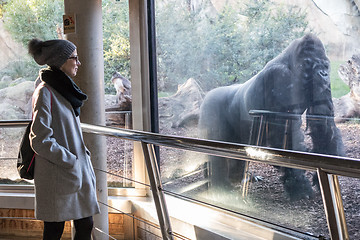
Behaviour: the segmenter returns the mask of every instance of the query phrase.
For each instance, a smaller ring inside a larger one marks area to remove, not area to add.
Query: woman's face
[[[81,64],[78,58],[77,52],[76,48],[73,53],[71,55],[66,61],[60,68],[60,70],[61,70],[70,77],[75,77],[77,73],[78,68]]]

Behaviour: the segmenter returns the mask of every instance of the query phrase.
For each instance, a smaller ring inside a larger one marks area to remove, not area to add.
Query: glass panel
[[[291,186],[290,178],[290,174],[297,174],[297,176],[303,176],[296,184],[296,188],[292,188],[292,195],[302,194],[302,185],[311,184],[314,172],[306,172],[302,170],[278,168],[267,164],[257,163],[249,163],[246,177],[244,178],[232,175],[230,180],[232,187],[225,185],[224,181],[214,184],[213,179],[209,174],[207,167],[207,162],[208,156],[201,154],[165,148],[161,148],[162,164],[161,173],[163,182],[164,190],[221,207],[241,214],[278,225],[317,237],[322,236],[329,237],[326,219],[320,191],[317,187],[311,187],[314,191],[308,193],[307,197],[299,201],[290,200],[289,193],[285,188]],[[224,166],[225,159],[218,158],[212,160],[211,164],[217,164],[217,167]],[[231,160],[227,160],[232,162],[233,169],[236,163],[245,164],[243,161]]]
[[[112,137],[106,137],[107,147],[107,170],[110,174],[107,175],[108,183],[108,187],[133,187],[133,182],[130,181],[134,179],[133,176],[132,168],[133,158],[133,142],[128,140],[123,140],[118,138]]]
[[[358,18],[357,9],[350,10],[350,3],[341,3],[341,8],[333,8],[323,4],[317,5],[311,0],[293,4],[280,0],[275,3],[264,1],[233,1],[226,3],[211,1],[197,3],[190,1],[157,1],[156,14],[160,132],[185,136],[189,136],[281,148],[358,158],[354,153],[358,147],[349,129],[357,134],[360,130],[357,104],[359,93],[358,73],[360,66],[360,56],[356,53],[360,46],[357,40],[357,32],[349,30],[349,35],[343,35],[346,26],[352,26],[351,17],[340,26],[324,19],[329,17],[328,13],[334,11],[342,17],[354,11],[354,19]],[[330,16],[335,23],[338,19],[335,13]],[[260,133],[250,129],[259,127],[262,123]]]
[[[120,1],[106,0],[102,1],[103,7],[103,41],[104,47],[105,93],[106,126],[109,126],[130,129],[132,128],[132,115],[131,110],[132,100],[130,66],[129,20],[129,12],[128,1]],[[108,171],[112,174],[108,174],[108,185],[111,187],[131,187],[134,185],[128,180],[132,178],[133,142],[111,137],[107,137],[107,163]]]
[[[27,119],[31,118],[31,98],[34,88],[34,82],[37,78],[40,67],[30,56],[27,52],[27,47],[29,39],[36,37],[40,39],[48,39],[61,37],[63,8],[63,1],[59,0],[51,1],[44,0],[40,1],[1,1],[0,6],[0,16],[1,20],[0,27],[0,32],[1,36],[0,43],[0,100],[1,104],[0,111],[0,119],[5,120]]]
[[[359,18],[357,3],[343,2],[329,5],[324,1],[241,1],[158,1],[156,3],[156,26],[158,69],[159,115],[160,133],[224,141],[340,156],[360,159],[358,137],[360,133],[358,101],[359,97],[360,47],[358,31],[354,29]],[[301,213],[307,220],[299,224],[295,221],[290,221],[289,228],[320,235],[328,236],[324,212],[321,205],[313,205],[322,201],[316,188],[312,184],[311,173],[287,168],[285,177],[273,167],[261,166],[272,170],[265,173],[287,182],[282,188],[281,204],[272,204],[278,201],[267,197],[266,191],[276,191],[272,185],[275,181],[264,181],[251,184],[248,197],[251,204],[257,204],[258,199],[267,199],[269,205],[276,205],[280,212],[284,207],[292,209],[300,206],[305,210]],[[226,186],[230,192],[241,187],[230,180],[244,181],[245,164],[204,157],[202,163],[208,166],[210,180],[222,188]],[[173,186],[174,178],[188,173],[187,169],[196,158],[182,154],[169,155],[161,153],[161,168],[164,181]],[[274,219],[276,214],[266,214],[237,207],[253,217],[286,225],[285,219]],[[253,186],[260,186],[268,184],[265,192],[254,192]],[[292,192],[300,179],[305,182],[298,185],[303,191]],[[217,202],[226,208],[233,209],[232,203]],[[320,230],[313,228],[321,218]],[[250,164],[249,168],[256,168],[258,164]],[[262,211],[267,209],[263,201]],[[308,199],[314,194],[316,199]],[[184,185],[189,180],[182,180]]]

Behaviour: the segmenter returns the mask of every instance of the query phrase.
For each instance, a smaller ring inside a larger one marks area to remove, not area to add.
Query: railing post
[[[331,185],[333,188],[333,194],[335,198],[336,208],[337,211],[336,211],[338,218],[338,223],[340,226],[342,238],[348,240],[349,238],[344,209],[343,204],[341,193],[340,185],[339,183],[338,176],[336,175],[331,175],[329,176],[330,178],[332,183]]]
[[[172,240],[173,238],[170,220],[168,213],[161,182],[160,175],[157,163],[153,145],[152,144],[148,144],[141,142],[148,174],[152,192],[155,204],[158,217],[163,239],[166,240]]]
[[[341,197],[340,187],[337,176],[328,174],[322,170],[318,168],[317,172],[319,180],[323,201],[329,230],[331,239],[338,239],[342,240],[343,239],[348,240],[349,238],[346,223],[342,200]]]

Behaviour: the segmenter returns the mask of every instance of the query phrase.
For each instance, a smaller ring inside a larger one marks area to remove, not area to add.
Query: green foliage
[[[63,6],[64,4],[62,0],[26,0],[28,1],[20,0],[8,0],[7,4],[4,7],[3,19],[5,28],[11,33],[13,38],[25,46],[27,46],[28,41],[33,38],[46,39],[52,39],[57,38],[57,29],[62,27],[62,22]]]
[[[197,34],[195,22],[197,22],[196,16],[192,16],[188,10],[182,6],[181,1],[171,1],[167,2],[162,2],[163,6],[159,7],[156,12],[156,31],[158,66],[158,76],[159,86],[166,86],[165,90],[173,90],[177,88],[177,85],[185,81],[185,80],[193,75],[192,73],[197,71],[198,67],[191,61],[194,55],[201,54],[204,48],[201,44],[200,36]],[[198,60],[203,59],[204,58],[198,55]],[[198,62],[198,64],[202,64],[202,62]]]
[[[103,34],[104,56],[104,67],[105,89],[107,93],[115,93],[115,90],[110,81],[113,74],[116,70],[118,72],[130,80],[130,53],[129,30],[128,1],[123,1],[116,3],[112,0],[103,0]]]
[[[199,12],[189,11],[184,2],[175,0],[169,0],[165,4],[162,0],[156,16],[157,24],[157,41],[159,77],[159,82],[164,82],[163,89],[173,91],[176,86],[191,77],[199,81],[206,91],[217,86],[244,82],[260,71],[267,62],[276,56],[293,40],[304,35],[307,28],[306,15],[294,7],[284,7],[264,0],[250,1],[244,8],[240,4],[226,7],[215,16],[211,16],[206,5]]]
[[[28,58],[24,60],[18,60],[10,62],[4,68],[0,70],[0,76],[9,76],[13,79],[23,78],[28,81],[34,81],[37,77],[38,75],[39,67],[35,62],[30,60],[30,58]]]
[[[332,61],[331,64],[331,70],[330,74],[331,84],[331,88],[332,96],[336,98],[338,98],[342,96],[347,94],[350,90],[349,86],[343,82],[341,78],[339,77],[338,70],[340,66],[341,65],[346,63],[343,61]]]
[[[4,17],[3,16],[3,10],[5,3],[6,5],[6,0],[0,0],[0,18]]]
[[[242,79],[246,81],[250,77],[256,73],[264,67],[264,65],[275,57],[295,39],[303,36],[307,28],[308,24],[306,20],[306,14],[303,13],[298,9],[294,7],[287,7],[281,6],[273,7],[273,4],[268,1],[250,1],[245,10],[244,13],[247,17],[247,30],[243,34],[245,39],[246,45],[245,47],[248,65],[244,68],[247,72]]]
[[[20,43],[26,48],[29,40],[33,38],[46,39],[52,39],[57,38],[57,31],[60,27],[61,29],[63,9],[63,0],[29,0],[25,1],[21,0],[8,0],[2,8],[4,27],[11,35],[14,40]],[[9,63],[0,70],[0,76],[8,75],[13,79],[24,78],[27,80],[35,80],[38,74],[39,67],[29,56],[24,56],[21,60],[17,60]]]
[[[158,96],[159,98],[172,96],[172,95],[176,93],[168,92],[158,92]]]

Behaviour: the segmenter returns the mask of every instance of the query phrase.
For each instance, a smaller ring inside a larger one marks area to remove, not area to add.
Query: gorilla
[[[290,129],[287,133],[288,144],[286,149],[336,155],[344,155],[343,143],[340,132],[334,123],[334,108],[331,95],[329,71],[329,60],[326,55],[324,47],[319,38],[312,34],[307,34],[301,38],[294,40],[282,53],[267,63],[259,73],[244,83],[216,88],[207,93],[200,108],[199,126],[200,136],[206,139],[215,140],[245,144],[249,144],[251,133],[253,117],[248,113],[252,110],[264,110],[268,112],[283,113],[298,117],[290,119],[291,125]],[[225,159],[210,155],[208,163],[208,172],[211,187],[222,189],[231,189],[232,183],[243,179],[245,162],[236,160]],[[291,200],[313,197],[313,191],[310,181],[305,176],[305,170],[280,167],[279,169],[283,174],[281,178],[286,192]],[[283,148],[284,130],[285,122],[289,119],[274,114],[267,116],[266,140],[258,145],[275,148]],[[304,132],[301,128],[302,123],[301,115],[306,112],[306,128],[312,143],[310,148],[304,142]]]

